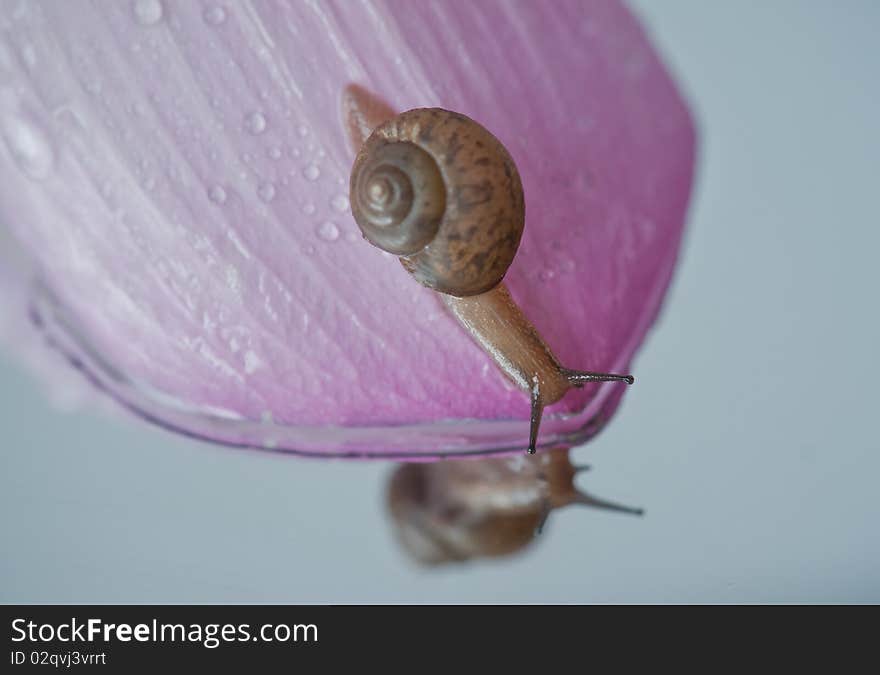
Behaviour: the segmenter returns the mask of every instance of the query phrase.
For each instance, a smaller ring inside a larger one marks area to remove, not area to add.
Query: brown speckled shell
[[[418,253],[399,258],[403,265],[420,283],[442,293],[458,296],[477,295],[489,290],[501,282],[517,251],[524,225],[524,200],[521,181],[514,162],[500,141],[478,123],[461,114],[437,108],[425,108],[404,112],[375,129],[361,149],[353,169],[353,175],[371,150],[387,143],[411,142],[429,153],[437,161],[446,189],[446,208],[435,238]]]

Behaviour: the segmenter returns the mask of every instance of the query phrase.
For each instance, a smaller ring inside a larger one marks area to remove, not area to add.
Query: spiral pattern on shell
[[[401,263],[421,284],[440,292],[461,297],[481,294],[495,287],[503,278],[516,253],[524,225],[524,202],[521,181],[512,158],[498,139],[472,119],[455,112],[437,108],[405,111],[376,128],[361,148],[353,166],[350,183],[352,212],[365,237],[374,245],[400,256]]]
[[[442,177],[436,163],[428,153],[411,143],[386,143],[376,148],[352,173],[351,202],[358,224],[364,235],[372,244],[397,255],[410,255],[423,249],[436,235],[445,207],[445,190]]]

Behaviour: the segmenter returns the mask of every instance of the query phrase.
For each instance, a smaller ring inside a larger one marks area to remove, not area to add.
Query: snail
[[[562,365],[511,296],[502,280],[517,252],[525,221],[525,203],[520,177],[513,159],[499,140],[478,123],[465,115],[440,108],[419,108],[396,114],[385,104],[359,86],[350,85],[343,96],[343,117],[352,143],[357,152],[350,177],[350,200],[353,216],[364,237],[374,246],[398,256],[404,268],[421,284],[438,292],[447,308],[510,380],[530,395],[531,408],[528,453],[535,454],[544,407],[560,400],[569,389],[591,382],[615,381],[633,384],[633,376],[567,369]]]
[[[420,564],[434,565],[483,557],[497,557],[516,553],[534,541],[551,511],[573,503],[642,516],[642,510],[599,499],[578,489],[574,484],[575,476],[590,467],[572,465],[567,448],[557,448],[536,456],[476,459],[447,462],[402,464],[394,472],[387,488],[387,501],[395,536],[402,548]]]

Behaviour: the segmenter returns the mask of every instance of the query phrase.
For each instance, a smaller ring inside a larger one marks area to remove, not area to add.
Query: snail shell
[[[524,197],[520,178],[512,158],[499,140],[478,123],[462,114],[436,108],[405,111],[376,128],[361,148],[351,172],[350,195],[353,215],[365,237],[375,246],[400,256],[403,266],[423,285],[446,294],[462,297],[481,294],[500,284],[516,253],[524,225]]]

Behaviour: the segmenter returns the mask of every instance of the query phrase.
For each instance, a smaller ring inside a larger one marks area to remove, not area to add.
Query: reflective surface
[[[633,365],[638,379],[611,425],[573,457],[594,467],[581,484],[598,494],[647,508],[644,518],[629,518],[587,509],[566,508],[552,514],[539,544],[514,557],[425,570],[412,564],[398,549],[385,515],[385,491],[392,464],[303,460],[271,454],[230,451],[98,415],[58,413],[32,379],[3,357],[0,373],[0,427],[4,433],[0,472],[0,599],[27,601],[518,601],[880,601],[877,402],[879,323],[876,311],[876,178],[878,174],[880,101],[876,93],[878,9],[871,3],[851,3],[847,10],[783,1],[768,6],[689,2],[637,3],[698,110],[705,142],[699,182],[685,252],[660,322]],[[818,367],[855,376],[815,376]]]
[[[463,419],[405,425],[345,426],[306,426],[277,422],[269,415],[259,419],[248,419],[231,411],[188,403],[132,377],[95,348],[77,319],[37,275],[25,289],[28,315],[38,340],[55,353],[46,357],[56,356],[80,374],[82,380],[140,419],[167,431],[195,439],[237,448],[278,452],[302,457],[356,459],[395,459],[426,460],[455,456],[501,455],[519,452],[526,447],[526,423],[509,419],[491,420]],[[623,384],[605,383],[589,405],[576,413],[547,415],[542,430],[543,447],[563,444],[569,446],[587,441],[609,421],[623,394]]]

